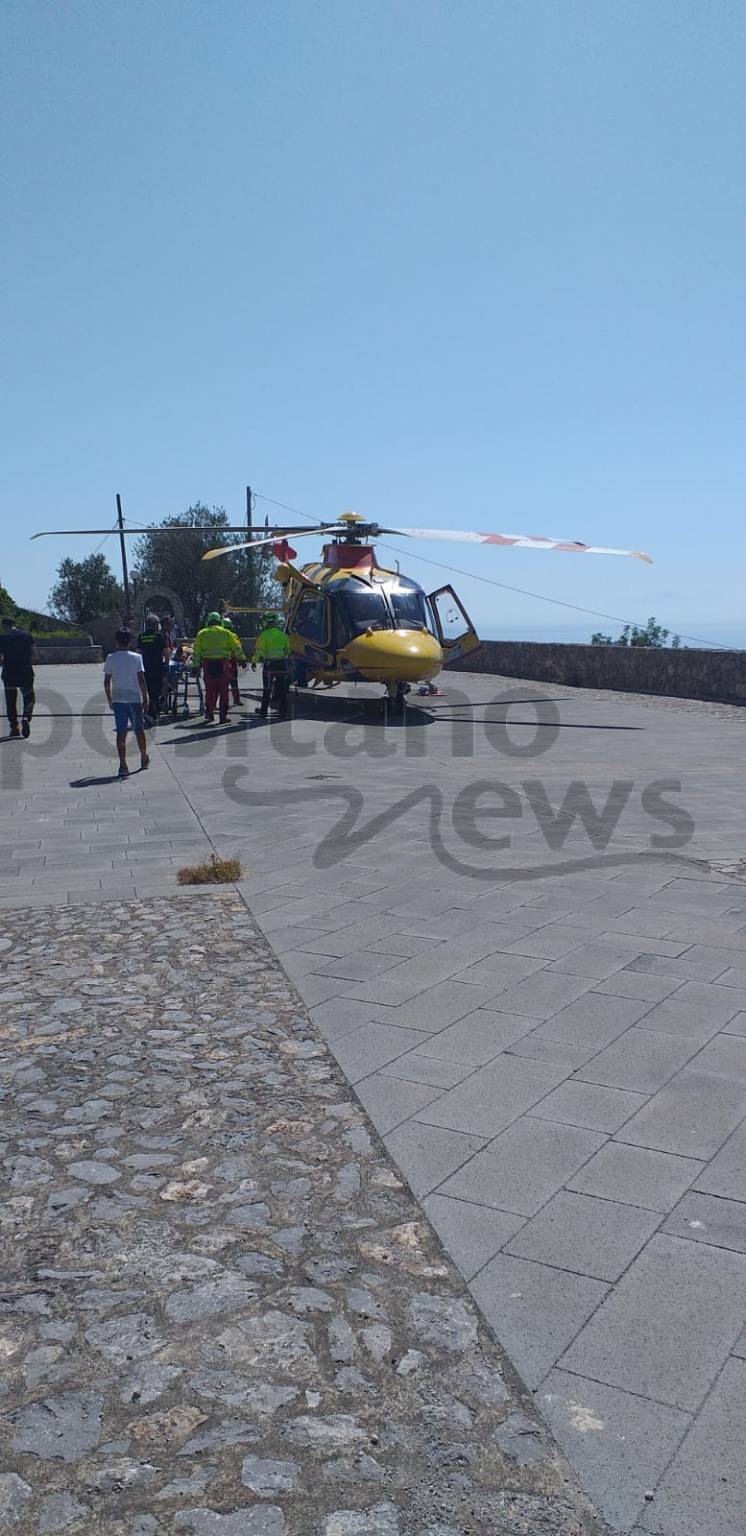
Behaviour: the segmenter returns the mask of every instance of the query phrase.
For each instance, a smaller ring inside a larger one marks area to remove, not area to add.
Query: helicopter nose
[[[442,650],[436,638],[424,630],[371,630],[358,636],[345,647],[344,656],[365,680],[380,682],[427,682],[437,675],[443,664]]]

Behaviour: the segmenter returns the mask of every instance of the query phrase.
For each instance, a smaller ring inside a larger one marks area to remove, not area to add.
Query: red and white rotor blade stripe
[[[408,528],[391,529],[386,532],[413,538],[464,542],[487,545],[579,553],[627,556],[638,559],[646,563],[652,563],[651,557],[639,551],[588,545],[578,541],[551,539],[546,537],[504,533],[455,530]]]

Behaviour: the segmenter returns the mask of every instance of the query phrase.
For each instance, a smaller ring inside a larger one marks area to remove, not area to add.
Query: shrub
[[[184,867],[177,871],[178,884],[183,885],[225,884],[237,881],[242,877],[242,867],[238,857],[220,859],[213,853],[209,859],[197,865]]]

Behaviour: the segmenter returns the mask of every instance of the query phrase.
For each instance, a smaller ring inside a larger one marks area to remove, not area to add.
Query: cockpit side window
[[[300,635],[321,647],[327,643],[328,603],[325,596],[308,591],[303,596],[293,616],[293,628]]]

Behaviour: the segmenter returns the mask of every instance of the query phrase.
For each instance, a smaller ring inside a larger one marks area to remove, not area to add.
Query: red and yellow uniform
[[[217,702],[221,724],[227,719],[230,675],[229,670],[231,662],[246,662],[240,640],[229,630],[223,627],[220,615],[214,612],[208,616],[207,624],[198,633],[194,642],[192,657],[193,666],[202,666],[205,685],[205,717],[208,722],[213,721],[215,706]]]

